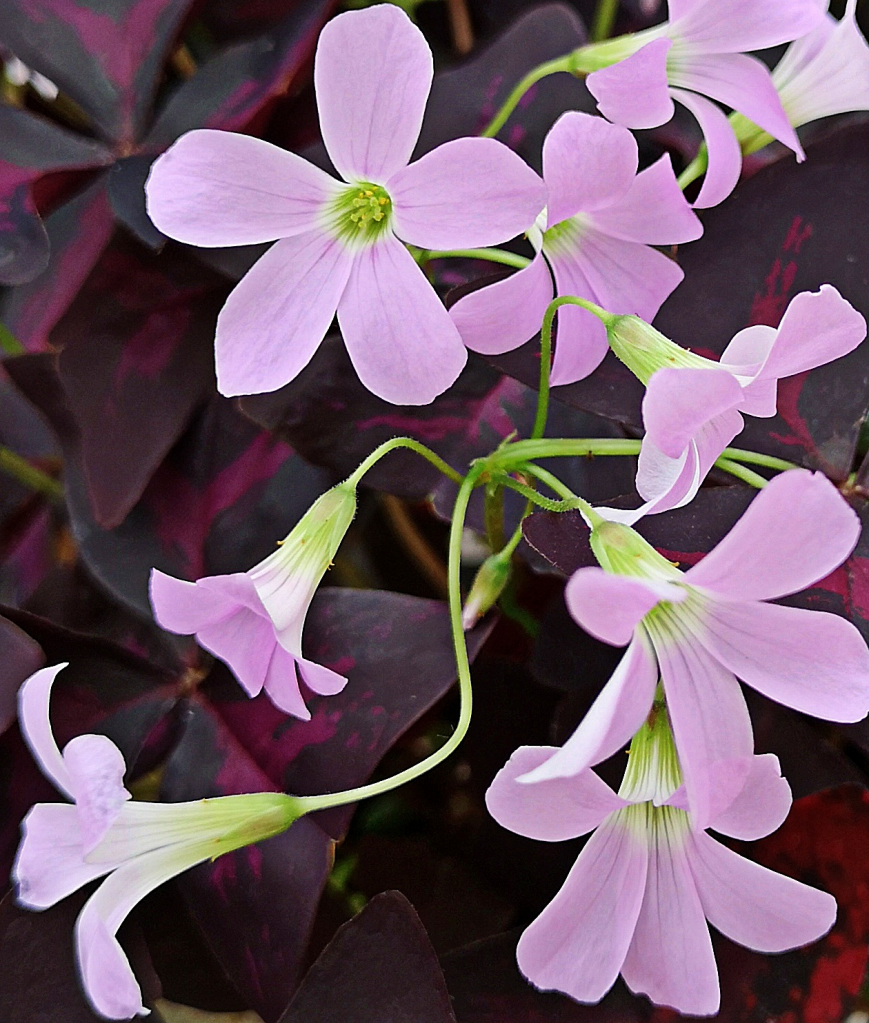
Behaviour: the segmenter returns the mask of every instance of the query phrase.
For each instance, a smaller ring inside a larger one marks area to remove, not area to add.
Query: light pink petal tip
[[[553,296],[553,286],[548,267],[542,255],[537,254],[530,265],[503,279],[481,288],[464,296],[449,309],[450,315],[467,347],[473,351],[491,355],[512,351],[532,338],[540,329],[546,309]]]
[[[601,118],[570,110],[558,119],[545,138],[543,148],[543,173],[549,195],[547,206],[547,225],[551,227],[581,212],[590,213],[610,206],[625,196],[634,180],[638,164],[637,144],[630,132]]]
[[[83,851],[86,856],[97,846],[119,815],[124,804],[131,796],[122,783],[126,765],[122,753],[107,736],[88,734],[73,738],[64,748],[63,755],[74,789],[81,825]]]
[[[258,138],[222,131],[199,129],[185,134],[153,164],[146,186],[148,214],[160,231],[179,241],[203,247],[244,245],[270,241],[316,229],[321,209],[340,186],[332,178],[306,160]]]
[[[18,717],[23,737],[43,772],[61,792],[71,799],[75,799],[74,783],[55,740],[50,721],[49,710],[51,690],[57,674],[68,665],[64,663],[43,668],[31,675],[20,687],[18,697]]]
[[[685,600],[687,592],[683,587],[664,580],[642,579],[616,575],[595,567],[579,569],[570,579],[565,590],[565,600],[572,617],[587,631],[597,638],[614,645],[625,645],[630,641],[639,622],[660,601],[679,603]]]
[[[754,841],[775,831],[785,820],[792,804],[791,789],[786,779],[782,777],[778,758],[770,753],[753,757],[747,778],[738,794],[712,816],[709,826],[722,834],[745,841]]]
[[[335,695],[343,690],[347,684],[348,679],[325,666],[312,661],[299,658],[297,662],[298,668],[307,687],[317,694],[323,696]]]
[[[658,370],[650,379],[642,404],[643,418],[647,436],[655,446],[671,458],[679,457],[700,428],[711,419],[735,407],[739,401],[742,390],[736,378],[726,370],[712,369],[671,368]]]
[[[256,262],[231,293],[218,318],[215,345],[218,389],[225,397],[274,391],[295,378],[309,362],[332,322],[351,270],[353,256],[346,247],[319,230],[280,240]]]
[[[687,90],[672,88],[671,95],[691,112],[698,121],[708,149],[708,166],[699,192],[693,204],[695,208],[705,209],[717,206],[729,196],[738,183],[742,169],[742,154],[740,145],[725,113],[715,104],[701,96]]]
[[[180,635],[191,635],[233,613],[237,607],[237,601],[224,593],[205,588],[197,583],[189,582],[171,576],[153,568],[150,580],[149,593],[155,619],[160,626],[167,630]]]
[[[594,772],[587,770],[576,776],[529,784],[516,780],[537,768],[557,752],[557,747],[521,747],[515,751],[507,763],[496,776],[486,794],[486,805],[493,818],[504,827],[518,834],[541,841],[560,841],[577,837],[595,829],[608,815],[626,805]]]
[[[820,938],[832,927],[836,917],[836,902],[830,895],[766,868],[735,853],[705,834],[694,834],[690,840],[692,844],[690,863],[704,911],[711,924],[732,940],[751,949],[764,952],[780,952],[807,944]]]
[[[746,512],[713,551],[686,573],[685,583],[705,588],[731,600],[760,600],[773,599],[802,590],[825,577],[842,563],[852,551],[860,535],[860,520],[836,488],[823,474],[802,470],[792,470],[775,477],[754,499]]]
[[[611,121],[632,129],[651,128],[666,123],[673,116],[674,108],[669,92],[667,74],[667,56],[672,44],[669,39],[657,39],[648,43],[631,56],[612,66],[594,72],[586,78],[587,87],[595,98],[601,113]]]
[[[619,973],[633,935],[645,888],[648,853],[643,843],[617,817],[602,825],[589,839],[559,892],[543,912],[524,932],[517,948],[517,961],[522,972],[538,989],[563,991],[580,1002],[597,1002],[606,994]]]
[[[322,137],[334,165],[345,180],[384,184],[393,174],[408,163],[419,134],[433,75],[432,53],[422,33],[401,9],[390,4],[379,4],[369,9],[345,12],[327,23],[320,36],[315,57],[314,78]]]
[[[692,48],[704,54],[731,53],[763,49],[793,40],[810,32],[822,22],[825,9],[817,0],[788,0],[787,4],[779,0],[670,0],[669,8],[673,33],[686,40]]]
[[[446,250],[499,244],[526,231],[546,203],[546,188],[538,175],[518,156],[496,139],[460,138],[443,144],[392,176],[386,185],[393,202],[395,234],[403,240],[426,249]]]
[[[404,245],[393,236],[388,236],[356,257],[347,287],[338,309],[338,319],[349,355],[362,383],[377,396],[395,404],[421,405],[429,403],[455,381],[467,361],[467,352],[456,327],[425,276]]]

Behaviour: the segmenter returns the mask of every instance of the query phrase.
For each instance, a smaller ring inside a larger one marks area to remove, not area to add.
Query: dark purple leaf
[[[168,50],[188,10],[192,0],[81,0],[75,4],[58,0],[6,0],[0,9],[0,42],[28,65],[52,80],[88,114],[99,134],[117,144],[133,145],[150,110]]]
[[[340,1018],[356,1023],[455,1023],[451,1002],[437,959],[422,925],[411,904],[397,891],[377,895],[356,917],[341,928],[311,968],[288,1009],[280,1018],[280,1023],[332,1023]]]
[[[16,705],[18,689],[22,682],[45,663],[45,657],[38,643],[7,619],[0,617],[0,648],[3,654],[2,668],[0,666],[0,732],[5,731],[16,717]]]

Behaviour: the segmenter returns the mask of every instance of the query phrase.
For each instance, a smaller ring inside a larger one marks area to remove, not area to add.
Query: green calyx
[[[369,245],[374,243],[390,229],[392,217],[392,200],[384,187],[368,182],[360,182],[343,190],[330,204],[327,215],[329,225],[340,240],[353,245]]]
[[[669,581],[681,581],[680,571],[631,527],[621,523],[601,519],[593,528],[590,535],[590,543],[596,558],[603,569],[614,574],[638,578],[663,579]]]
[[[607,326],[608,342],[614,353],[645,386],[656,371],[666,368],[719,368],[718,364],[695,354],[681,347],[640,318],[632,315],[614,316]]]
[[[628,756],[628,763],[619,793],[623,798],[638,802],[649,801],[659,804],[666,800],[681,786],[683,778],[674,742],[662,689],[659,685],[649,716],[632,740]]]

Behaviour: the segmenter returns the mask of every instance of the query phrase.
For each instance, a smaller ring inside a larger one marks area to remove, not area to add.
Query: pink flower
[[[751,723],[737,677],[770,698],[805,713],[833,721],[859,721],[869,710],[869,650],[854,625],[837,615],[766,603],[810,586],[838,567],[854,548],[860,533],[859,520],[832,484],[820,474],[796,469],[776,477],[762,490],[733,529],[701,562],[682,574],[627,525],[598,519],[590,539],[602,568],[580,568],[567,583],[566,599],[571,615],[589,634],[614,645],[630,644],[622,660],[575,733],[561,749],[531,775],[530,780],[572,776],[614,754],[635,733],[649,712],[659,678],[665,695],[690,806],[700,828],[710,825],[712,776],[717,762],[737,763],[752,753]]]
[[[60,752],[54,739],[49,720],[50,691],[57,673],[67,665],[62,664],[38,670],[19,690],[19,719],[25,740],[46,776],[75,804],[37,804],[29,811],[22,825],[23,836],[12,871],[19,903],[32,910],[46,909],[93,880],[109,875],[84,905],[76,923],[75,940],[79,969],[85,993],[95,1011],[108,1019],[126,1019],[149,1012],[143,1005],[141,990],[115,934],[133,907],[157,886],[198,863],[284,831],[300,813],[293,798],[279,793],[261,793],[174,804],[133,802],[122,781],[126,766],[121,753],[108,737],[89,734],[76,737]]]
[[[791,300],[777,329],[759,324],[742,330],[730,341],[718,364],[681,349],[646,324],[624,320],[611,324],[608,337],[616,353],[648,384],[642,407],[646,431],[640,452],[637,490],[647,503],[632,512],[600,513],[630,523],[645,515],[689,504],[717,458],[744,426],[743,413],[765,418],[776,415],[777,380],[821,366],[854,350],[866,336],[866,320],[830,285],[822,285],[818,292],[802,292]]]
[[[824,16],[816,0],[669,0],[670,21],[643,32],[587,48],[579,54],[580,65],[593,71],[586,81],[603,115],[630,128],[650,128],[667,122],[674,113],[673,99],[687,107],[699,122],[709,150],[709,168],[695,206],[708,207],[720,203],[734,188],[741,170],[741,150],[724,113],[707,96],[738,111],[803,157],[802,149],[764,64],[744,52],[778,45],[815,30]]]
[[[586,114],[568,111],[549,131],[543,146],[543,172],[549,195],[548,209],[539,219],[539,226],[529,232],[539,252],[529,266],[510,277],[465,296],[452,307],[451,314],[468,348],[491,355],[514,349],[536,335],[553,295],[575,295],[596,302],[615,312],[636,314],[650,320],[684,276],[675,262],[648,246],[678,243],[699,238],[703,228],[678,189],[668,155],[638,175],[638,145],[628,130]],[[551,376],[553,385],[572,383],[592,373],[607,351],[606,329],[596,317],[579,307],[569,306],[559,309],[557,342]]]
[[[581,1002],[596,1003],[606,994],[620,972],[631,991],[691,1015],[712,1015],[719,1010],[719,983],[707,922],[729,938],[756,951],[779,952],[814,941],[828,931],[836,917],[836,901],[828,894],[774,872],[731,851],[702,830],[693,829],[680,792],[668,786],[651,793],[626,776],[618,796],[593,771],[529,784],[521,779],[539,771],[559,751],[551,747],[521,747],[497,775],[485,797],[491,816],[511,831],[541,841],[563,841],[594,831],[554,900],[524,932],[517,948],[518,965],[527,978],[540,989],[562,991]],[[717,809],[708,825],[722,834],[751,841],[779,827],[790,807],[790,789],[779,773],[776,756],[753,757],[742,788]],[[725,790],[731,786],[726,770],[720,772]]]
[[[274,553],[245,573],[204,577],[191,584],[153,569],[149,591],[156,621],[165,629],[180,634],[195,634],[200,645],[226,663],[251,698],[264,689],[278,709],[303,720],[311,719],[297,680],[297,669],[309,689],[324,697],[342,691],[348,679],[302,656],[302,634],[309,605],[351,522],[357,505],[355,487],[344,482],[328,491],[316,501]]]
[[[399,8],[385,4],[336,16],[323,30],[317,47],[314,74],[323,140],[342,182],[295,155],[248,136],[199,129],[182,136],[154,165],[146,187],[149,214],[159,229],[175,239],[199,246],[230,246],[278,240],[235,288],[219,316],[216,339],[218,387],[226,396],[274,390],[293,379],[310,360],[336,314],[351,358],[364,385],[388,402],[426,404],[455,380],[468,357],[452,320],[403,243],[443,250],[498,244],[524,230],[545,204],[545,190],[538,176],[517,156],[496,140],[468,138],[448,142],[408,166],[419,133],[432,78],[432,54],[422,34]]]

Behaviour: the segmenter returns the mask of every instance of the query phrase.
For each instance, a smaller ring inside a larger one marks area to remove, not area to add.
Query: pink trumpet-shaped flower
[[[37,804],[29,811],[22,824],[23,836],[12,871],[19,903],[32,910],[46,909],[93,880],[109,875],[85,904],[76,922],[75,941],[80,974],[86,996],[97,1013],[111,1020],[147,1014],[140,988],[115,934],[133,907],[154,888],[198,863],[284,831],[301,813],[292,798],[276,792],[224,797],[190,803],[169,804],[133,802],[123,784],[124,757],[108,737],[89,734],[76,737],[60,752],[54,739],[49,718],[50,691],[56,676],[64,664],[41,669],[24,682],[19,692],[19,719],[23,735],[44,773],[74,804]]]
[[[426,404],[455,381],[468,356],[452,320],[403,242],[429,249],[454,249],[498,244],[525,230],[545,203],[545,188],[537,175],[515,154],[494,139],[466,138],[448,142],[408,166],[420,129],[433,74],[432,54],[422,34],[399,8],[386,4],[341,14],[326,25],[317,46],[314,75],[323,141],[342,182],[294,154],[248,136],[200,129],[182,136],[154,165],[146,187],[149,215],[160,230],[178,240],[199,246],[223,246],[278,241],[247,274],[231,294],[218,319],[216,345],[218,388],[225,396],[272,391],[293,379],[311,359],[336,314],[352,361],[364,385],[388,402]]]
[[[591,533],[592,546],[603,568],[582,568],[572,576],[565,592],[572,617],[593,636],[615,645],[629,645],[624,657],[575,733],[529,780],[573,776],[622,748],[648,715],[659,679],[665,695],[691,811],[702,828],[711,821],[711,776],[718,762],[739,762],[753,751],[751,723],[737,677],[771,699],[816,717],[836,721],[859,721],[869,710],[869,651],[855,626],[838,615],[766,603],[810,586],[838,567],[854,548],[861,529],[856,515],[824,475],[796,469],[776,477],[761,491],[729,534],[699,563],[683,574],[628,526],[599,519]]]
[[[791,41],[816,29],[824,15],[816,0],[669,0],[670,20],[661,26],[579,51],[580,65],[594,71],[586,81],[603,115],[630,128],[649,128],[665,123],[673,116],[675,99],[696,116],[708,146],[709,168],[695,205],[702,207],[716,206],[733,190],[741,170],[741,150],[726,116],[708,97],[736,110],[803,157],[802,149],[764,63],[745,53]]]
[[[310,690],[324,697],[341,692],[348,679],[302,656],[302,634],[309,605],[352,520],[356,506],[355,486],[344,482],[318,498],[277,550],[247,572],[204,577],[191,584],[153,569],[149,593],[157,622],[165,629],[180,634],[195,634],[200,645],[225,662],[251,698],[264,689],[277,708],[302,720],[310,719],[297,679],[297,670]]]
[[[637,490],[647,503],[632,512],[601,513],[625,522],[634,522],[645,514],[660,512],[690,503],[717,458],[744,426],[743,413],[758,417],[775,416],[778,380],[815,368],[841,357],[856,348],[866,337],[866,320],[830,285],[822,285],[818,292],[801,292],[790,301],[778,328],[756,324],[741,331],[731,340],[717,364],[680,349],[645,324],[623,321],[610,327],[610,342],[627,364],[644,363],[636,369],[642,379],[648,363],[672,367],[651,372],[643,402],[644,436],[639,461]]]
[[[488,354],[499,354],[518,347],[539,332],[543,316],[554,295],[573,295],[588,299],[614,312],[632,313],[650,320],[685,275],[675,262],[649,246],[686,242],[701,237],[702,226],[681,194],[668,155],[638,174],[638,146],[628,130],[584,113],[567,112],[554,124],[543,144],[543,174],[549,193],[549,206],[529,235],[539,250],[531,265],[508,278],[464,296],[450,311],[468,348]],[[606,329],[598,318],[575,305],[559,309],[557,342],[551,376],[552,385],[568,384],[589,375],[603,359],[607,349]]]
[[[511,831],[541,841],[563,841],[594,831],[554,900],[524,932],[517,948],[518,964],[524,975],[539,988],[564,992],[581,1002],[596,1003],[606,994],[620,972],[631,991],[691,1015],[712,1015],[719,1010],[719,983],[707,921],[733,941],[761,952],[780,952],[814,941],[828,931],[836,917],[836,901],[828,894],[774,872],[731,851],[702,830],[694,829],[678,793],[667,787],[623,784],[618,796],[592,771],[530,784],[521,779],[539,771],[559,751],[550,747],[521,747],[497,775],[485,797],[491,816]],[[713,815],[708,825],[722,834],[742,839],[760,838],[780,826],[790,807],[790,789],[779,773],[777,757],[754,757],[739,788]],[[724,764],[718,777],[726,791],[732,782]]]

